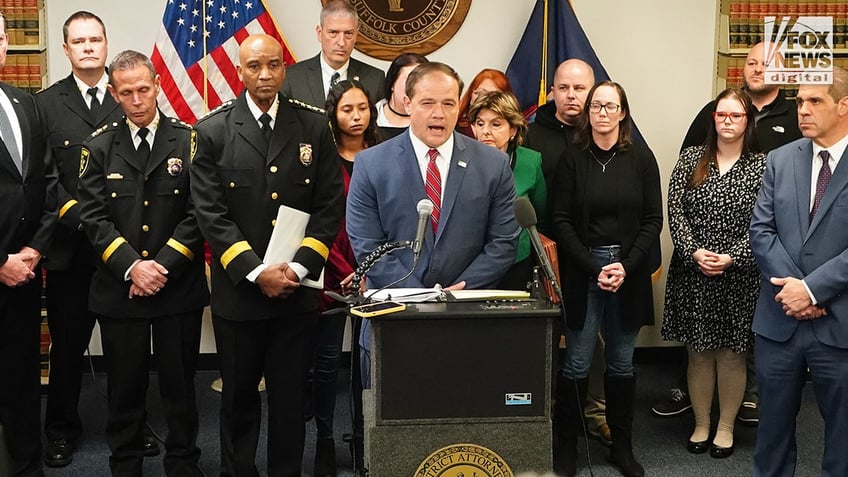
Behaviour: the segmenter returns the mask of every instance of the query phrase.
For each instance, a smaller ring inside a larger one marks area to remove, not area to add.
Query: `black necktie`
[[[817,179],[813,205],[809,216],[809,220],[811,223],[821,203],[824,194],[832,176],[831,169],[829,165],[829,161],[831,157],[828,151],[823,150],[818,153],[822,160],[822,166],[819,172]]]
[[[98,112],[101,105],[98,99],[97,94],[98,90],[95,86],[87,90],[87,94],[92,97],[89,104],[90,111],[96,115]]]
[[[262,123],[261,129],[263,137],[266,143],[266,146],[270,144],[271,135],[272,129],[270,124],[271,122],[271,117],[267,113],[263,113],[258,120]]]
[[[330,88],[334,87],[339,81],[340,79],[340,75],[338,72],[334,72],[330,80]]]
[[[146,138],[149,132],[148,128],[142,128],[136,133],[141,140],[140,144],[138,145],[137,152],[139,156],[143,161],[146,164],[150,154],[150,146]]]

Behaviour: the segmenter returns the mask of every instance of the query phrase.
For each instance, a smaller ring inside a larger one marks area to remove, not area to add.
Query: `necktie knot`
[[[830,153],[826,150],[822,150],[818,153],[823,162],[823,164],[827,164],[829,167],[829,161],[831,157]]]
[[[331,75],[330,82],[330,88],[334,87],[339,81],[340,80],[340,76],[339,72],[335,72]]]
[[[100,105],[97,94],[99,89],[96,87],[92,87],[87,90],[87,95],[91,97],[89,105],[90,110],[94,111],[97,110]]]
[[[140,128],[138,132],[137,133],[138,137],[143,141],[141,142],[147,142],[146,138],[149,133],[149,129],[147,128]]]
[[[264,113],[260,116],[259,120],[261,124],[261,131],[264,138],[266,142],[266,144],[270,142],[271,133],[272,129],[270,124],[271,122],[271,118],[269,114]]]
[[[428,157],[431,162],[437,161],[436,160],[438,156],[438,150],[433,148],[434,149],[429,149],[428,153]]]

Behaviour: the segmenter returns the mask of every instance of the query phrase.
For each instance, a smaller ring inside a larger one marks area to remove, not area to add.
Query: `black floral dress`
[[[662,334],[665,339],[684,342],[697,352],[725,348],[738,352],[747,352],[753,341],[751,326],[759,289],[759,272],[752,254],[749,242],[749,225],[767,159],[764,154],[749,154],[742,157],[721,176],[714,163],[704,183],[693,189],[689,184],[689,179],[705,149],[700,146],[684,149],[673,171],[668,192],[668,212],[670,231],[674,247],[666,287]],[[691,254],[701,248],[720,254],[729,254],[735,262],[723,274],[713,277],[702,274]]]

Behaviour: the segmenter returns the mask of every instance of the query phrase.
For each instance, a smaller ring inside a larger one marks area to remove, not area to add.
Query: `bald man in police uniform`
[[[240,45],[238,72],[246,91],[196,123],[198,147],[192,169],[192,190],[200,227],[212,250],[212,315],[223,380],[221,417],[221,476],[258,475],[255,457],[261,419],[261,401],[256,385],[264,373],[268,396],[268,475],[300,477],[305,432],[303,418],[304,378],[311,354],[310,342],[316,326],[320,290],[301,285],[301,279],[318,279],[340,225],[343,212],[343,183],[336,150],[324,115],[295,104],[278,93],[286,75],[281,46],[273,37],[253,34]],[[285,205],[310,214],[304,237],[290,262],[262,263],[280,205]]]
[[[160,82],[149,59],[139,52],[127,51],[118,54],[109,67],[109,91],[124,111],[125,117],[97,130],[86,142],[81,152],[79,194],[81,220],[99,261],[92,282],[89,299],[90,308],[98,315],[108,378],[108,415],[106,433],[111,452],[110,463],[112,475],[141,476],[143,460],[145,402],[149,373],[149,353],[152,330],[153,350],[159,362],[159,384],[168,431],[165,441],[165,475],[201,475],[197,465],[201,453],[195,443],[199,425],[193,381],[199,348],[202,310],[208,301],[202,238],[198,230],[190,194],[189,175],[194,139],[193,131],[188,125],[164,116],[155,106]]]

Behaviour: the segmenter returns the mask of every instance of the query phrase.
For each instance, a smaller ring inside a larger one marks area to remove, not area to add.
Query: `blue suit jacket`
[[[454,146],[442,203],[440,223],[437,236],[433,236],[432,228],[427,228],[420,261],[413,275],[398,286],[411,287],[431,287],[437,284],[448,286],[464,280],[467,288],[493,287],[507,271],[515,259],[519,229],[513,213],[515,194],[514,180],[505,153],[454,132]],[[365,150],[357,155],[347,203],[347,230],[356,258],[360,261],[377,247],[387,242],[414,239],[417,226],[416,204],[426,196],[423,180],[408,132],[377,146]],[[382,258],[368,273],[369,288],[374,289],[384,286],[405,275],[412,267],[412,251],[404,248]]]
[[[798,321],[786,315],[774,298],[780,289],[768,283],[770,277],[792,277],[803,279],[821,306],[826,307],[827,315],[812,321],[812,325],[816,336],[822,343],[839,348],[848,348],[848,253],[848,152],[843,155],[833,174],[814,220],[809,223],[812,163],[812,143],[810,139],[803,138],[771,151],[750,227],[751,247],[761,271],[762,285],[753,325],[754,332],[766,338],[781,342],[790,339],[798,325]]]

